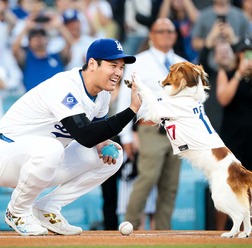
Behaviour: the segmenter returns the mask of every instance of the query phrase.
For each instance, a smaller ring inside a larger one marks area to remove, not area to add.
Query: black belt
[[[9,143],[14,142],[13,140],[7,137],[0,133],[0,139]]]

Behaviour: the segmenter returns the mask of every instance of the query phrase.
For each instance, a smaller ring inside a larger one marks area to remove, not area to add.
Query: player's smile
[[[114,79],[110,78],[111,83],[112,81],[113,86],[114,86],[118,83],[119,79],[120,78],[116,79],[112,78]]]

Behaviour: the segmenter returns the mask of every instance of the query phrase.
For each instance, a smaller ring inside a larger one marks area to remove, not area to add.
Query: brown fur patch
[[[227,181],[230,186],[235,193],[239,194],[244,193],[244,189],[246,191],[246,195],[248,191],[252,186],[252,173],[249,171],[239,163],[235,162],[234,162],[229,166],[228,171],[229,177],[228,175]]]
[[[212,153],[217,160],[219,161],[223,159],[228,155],[229,151],[230,150],[226,147],[222,147],[220,148],[216,148],[212,149]]]

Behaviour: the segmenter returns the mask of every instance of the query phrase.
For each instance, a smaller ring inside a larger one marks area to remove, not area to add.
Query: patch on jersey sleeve
[[[70,93],[69,92],[63,100],[62,103],[67,107],[70,109],[72,109],[78,102],[74,96]]]

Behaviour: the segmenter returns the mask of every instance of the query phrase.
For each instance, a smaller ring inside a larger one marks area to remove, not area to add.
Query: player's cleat
[[[23,236],[37,236],[44,235],[48,234],[48,230],[46,228],[42,227],[38,219],[37,219],[31,214],[27,216],[17,217],[11,214],[11,212],[7,208],[5,215],[5,222],[18,233]]]
[[[35,208],[33,208],[33,212],[36,217],[38,218],[41,223],[42,226],[46,228],[50,231],[58,234],[65,235],[77,235],[82,233],[82,228],[80,227],[74,226],[69,224],[67,220],[59,213],[55,214],[56,213],[49,213],[39,209]]]

